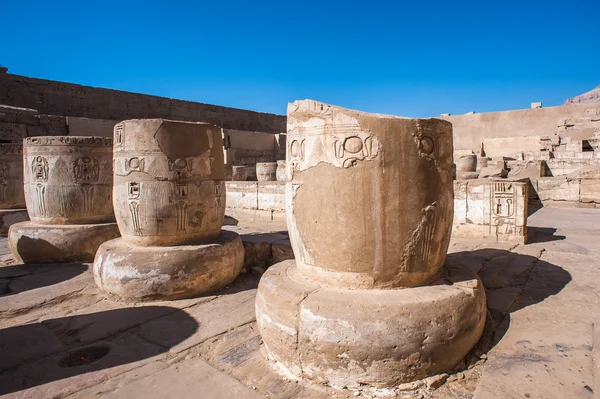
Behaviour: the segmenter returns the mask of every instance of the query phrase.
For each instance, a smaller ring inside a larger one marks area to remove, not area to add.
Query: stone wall
[[[21,141],[24,137],[51,135],[68,135],[67,118],[62,116],[42,115],[37,110],[0,105],[0,141]]]
[[[561,129],[568,134],[572,134],[564,126],[574,126],[581,121],[596,122],[594,115],[600,114],[600,107],[597,103],[588,105],[575,105],[541,108],[447,116],[439,117],[453,123],[454,153],[463,154],[472,151],[476,153],[483,142],[487,157],[504,156],[514,157],[518,152],[539,151],[538,141],[541,137],[557,135]],[[587,131],[586,135],[591,136],[591,131]],[[598,127],[590,126],[593,131]]]
[[[241,218],[245,220],[281,221],[285,221],[285,182],[274,182],[228,181],[226,184],[226,215],[235,218]]]
[[[525,244],[527,235],[527,227],[528,181],[476,179],[478,180],[454,181],[454,218],[452,234],[454,238],[482,238],[500,241],[513,241]]]
[[[275,162],[276,160],[285,159],[285,153],[286,133],[274,134],[258,132],[253,132],[228,129],[224,129],[223,134],[225,153],[226,170],[228,170],[234,165],[243,165],[250,166],[248,173],[249,180],[256,180],[256,175],[255,165],[259,162]]]
[[[532,182],[543,205],[554,207],[589,207],[600,208],[600,179],[590,178],[574,178],[562,176],[560,177],[549,177],[541,178],[534,182]]]
[[[4,73],[0,73],[0,104],[36,109],[42,114],[120,121],[125,119],[148,118],[165,118],[186,121],[205,121],[215,123],[223,128],[274,133],[286,132],[286,116],[263,113],[154,96],[80,85],[62,82],[39,79]]]

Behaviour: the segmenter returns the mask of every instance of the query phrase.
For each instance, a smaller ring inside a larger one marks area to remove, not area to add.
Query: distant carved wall
[[[18,107],[33,108],[41,114],[99,119],[120,121],[120,120],[140,118],[165,118],[188,121],[205,121],[215,123],[224,128],[275,133],[286,132],[286,117],[284,116],[192,102],[154,96],[80,85],[62,82],[32,78],[0,72],[0,103]]]

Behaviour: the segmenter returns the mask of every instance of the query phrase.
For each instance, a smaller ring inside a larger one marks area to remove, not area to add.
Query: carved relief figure
[[[37,156],[33,159],[31,168],[32,170],[34,181],[42,182],[46,182],[48,179],[48,175],[49,167],[47,159],[41,156]]]
[[[75,160],[73,170],[76,181],[82,183],[90,182],[94,182],[98,180],[99,174],[99,165],[98,160],[87,156],[83,156],[85,157],[80,157]]]

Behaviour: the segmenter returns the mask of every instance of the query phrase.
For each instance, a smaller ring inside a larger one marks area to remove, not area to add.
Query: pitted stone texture
[[[58,136],[45,136],[41,137],[30,137],[25,140],[23,159],[24,163],[24,182],[26,203],[30,218],[34,223],[53,224],[78,224],[103,223],[115,221],[112,203],[112,142],[111,138]]]
[[[0,209],[12,209],[25,208],[25,201],[23,183],[23,152],[22,143],[15,142],[13,143],[0,143]]]
[[[114,127],[114,205],[117,222],[124,240],[131,243],[143,246],[196,244],[209,242],[219,236],[225,210],[225,196],[223,147],[220,128],[211,124],[172,121],[160,119],[127,120]]]
[[[238,234],[230,231],[223,231],[212,243],[200,245],[189,245],[166,247],[145,247],[133,245],[122,239],[117,239],[105,243],[99,248],[94,264],[94,275],[96,283],[105,293],[118,300],[130,302],[179,299],[193,297],[219,289],[232,282],[239,274],[243,266],[244,250],[242,242]]]
[[[436,119],[412,119],[354,111],[309,100],[295,102],[288,107],[287,167],[290,180],[286,186],[286,214],[292,247],[299,267],[314,278],[324,278],[327,284],[381,288],[418,286],[434,279],[442,268],[449,243],[453,212],[452,161],[452,127],[450,123]]]
[[[40,224],[28,221],[14,224],[10,227],[8,235],[10,250],[17,261],[24,263],[57,263],[80,262],[92,262],[99,246],[104,242],[119,237],[119,231],[116,223],[81,224],[75,225],[54,225]]]
[[[416,288],[383,290],[361,290],[322,286],[298,273],[295,262],[290,260],[271,267],[263,276],[259,285],[256,302],[257,322],[269,356],[295,376],[339,387],[358,387],[365,384],[382,387],[415,380],[446,371],[456,365],[478,341],[485,325],[486,305],[484,289],[474,272],[464,266],[446,265],[447,276],[433,284]]]
[[[26,209],[0,209],[0,236],[6,237],[8,235],[8,231],[11,225],[21,222],[30,220]]]

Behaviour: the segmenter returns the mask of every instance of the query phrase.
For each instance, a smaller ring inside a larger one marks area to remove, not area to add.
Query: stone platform
[[[20,265],[10,256],[6,239],[0,239],[0,348],[0,395],[9,398],[185,398],[355,398],[391,397],[408,398],[593,398],[600,389],[600,371],[596,362],[600,357],[600,313],[597,305],[600,288],[600,209],[549,209],[543,208],[528,218],[529,244],[485,241],[481,239],[452,240],[448,261],[464,264],[477,273],[486,289],[490,319],[482,341],[454,371],[412,384],[403,384],[387,391],[335,390],[292,380],[275,372],[264,353],[255,318],[254,303],[259,276],[274,257],[284,254],[287,236],[283,226],[274,224],[243,224],[225,227],[239,233],[254,255],[246,258],[246,272],[226,288],[214,294],[192,299],[131,305],[106,300],[94,283],[90,264]]]

